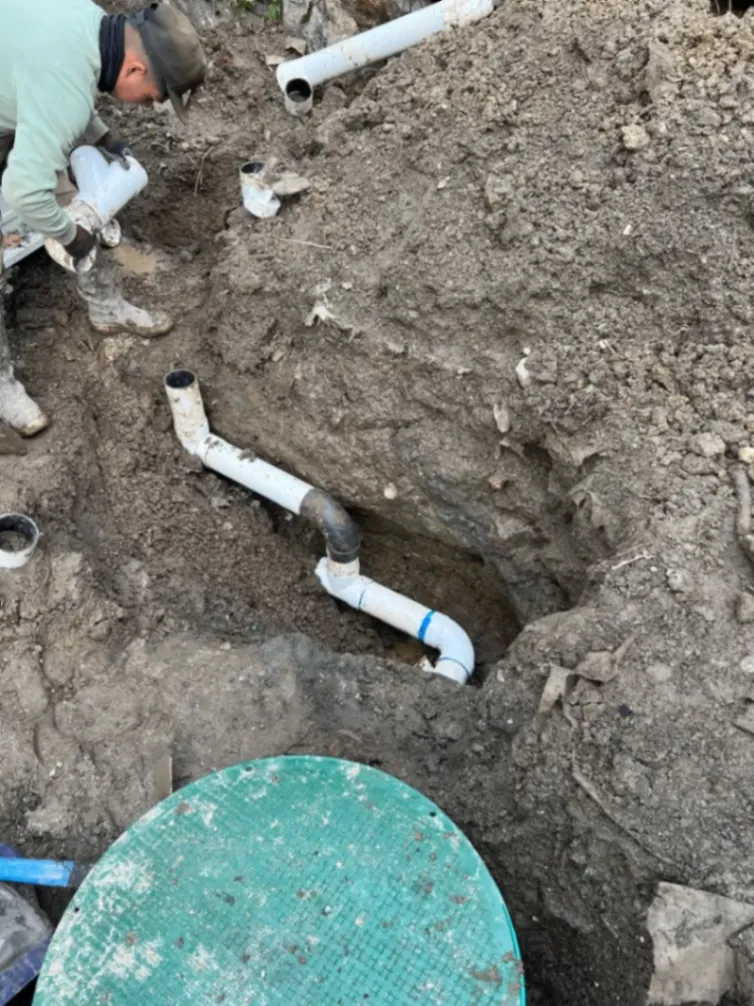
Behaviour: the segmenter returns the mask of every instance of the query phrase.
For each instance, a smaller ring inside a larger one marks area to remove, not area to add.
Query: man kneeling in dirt
[[[79,141],[97,145],[107,157],[125,160],[127,145],[113,135],[95,113],[95,92],[110,93],[125,103],[146,105],[170,99],[178,115],[184,119],[192,90],[203,82],[207,65],[198,35],[186,17],[168,4],[156,3],[134,15],[108,15],[90,0],[0,0],[0,172],[4,199],[28,229],[60,242],[76,264],[94,251],[97,237],[72,221],[63,207],[65,192],[73,193],[67,170],[70,153]],[[139,309],[122,298],[106,260],[99,254],[91,271],[78,274],[78,292],[87,303],[91,325],[100,334],[125,330],[147,337],[166,334],[173,326],[168,315]],[[2,237],[0,233],[0,420],[28,437],[40,432],[50,421],[14,377],[2,309]]]

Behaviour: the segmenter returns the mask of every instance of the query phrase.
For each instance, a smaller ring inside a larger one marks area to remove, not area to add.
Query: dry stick
[[[318,244],[317,241],[306,241],[299,237],[283,237],[284,241],[291,241],[292,244],[305,244],[310,248],[320,248],[324,251],[328,251],[332,250],[333,244]]]
[[[211,146],[203,153],[196,176],[194,187],[194,196],[198,195],[199,189],[203,179],[203,172],[205,163],[207,158],[214,148]]]
[[[648,854],[669,866],[676,868],[676,863],[655,851],[633,833],[610,809],[601,797],[592,783],[581,773],[574,763],[572,769],[572,775],[575,782],[596,804],[607,818],[621,831],[628,836],[631,840]]]
[[[732,472],[732,477],[738,500],[739,507],[736,522],[736,532],[739,537],[749,535],[751,528],[751,490],[748,475],[743,467],[737,465]]]

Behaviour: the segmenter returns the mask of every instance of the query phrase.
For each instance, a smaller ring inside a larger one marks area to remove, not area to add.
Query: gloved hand
[[[97,145],[98,148],[108,160],[117,161],[124,169],[128,170],[130,166],[128,159],[132,154],[126,142],[116,136],[109,131],[100,139]]]
[[[75,265],[87,258],[96,246],[96,239],[94,235],[79,224],[75,238],[65,247],[65,251],[71,256]]]

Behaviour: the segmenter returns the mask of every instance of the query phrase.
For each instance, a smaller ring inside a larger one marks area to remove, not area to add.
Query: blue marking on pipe
[[[417,637],[420,642],[424,642],[425,637],[430,625],[432,619],[436,612],[434,611],[429,611],[422,622],[418,631]]]
[[[363,610],[363,604],[368,588],[370,584],[367,584],[363,589],[359,599],[358,606],[359,611]]]
[[[461,662],[454,658],[446,657],[441,657],[437,660],[436,665],[444,661],[449,661],[455,663],[462,668],[468,677],[470,676],[470,671]]]
[[[20,858],[12,858],[0,857],[0,881],[38,886],[68,887],[77,864],[71,861],[61,862]]]

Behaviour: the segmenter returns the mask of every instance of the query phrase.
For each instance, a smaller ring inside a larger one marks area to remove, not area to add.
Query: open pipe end
[[[168,373],[164,380],[166,394],[172,413],[176,435],[186,450],[193,454],[197,453],[200,445],[209,435],[209,426],[204,407],[198,379],[191,370],[178,369]]]
[[[172,390],[185,390],[194,386],[197,381],[196,375],[192,372],[188,370],[173,370],[165,378],[165,388]]]
[[[39,528],[31,518],[21,514],[0,514],[0,568],[13,569],[21,568],[27,564],[37,546],[40,535]],[[2,537],[3,533],[11,534],[26,541],[21,547],[5,547]]]
[[[284,93],[286,107],[291,114],[301,116],[309,113],[313,106],[313,86],[304,78],[293,78],[285,84]]]
[[[265,163],[261,161],[248,161],[241,166],[240,171],[242,175],[253,175],[260,174],[264,171]]]

